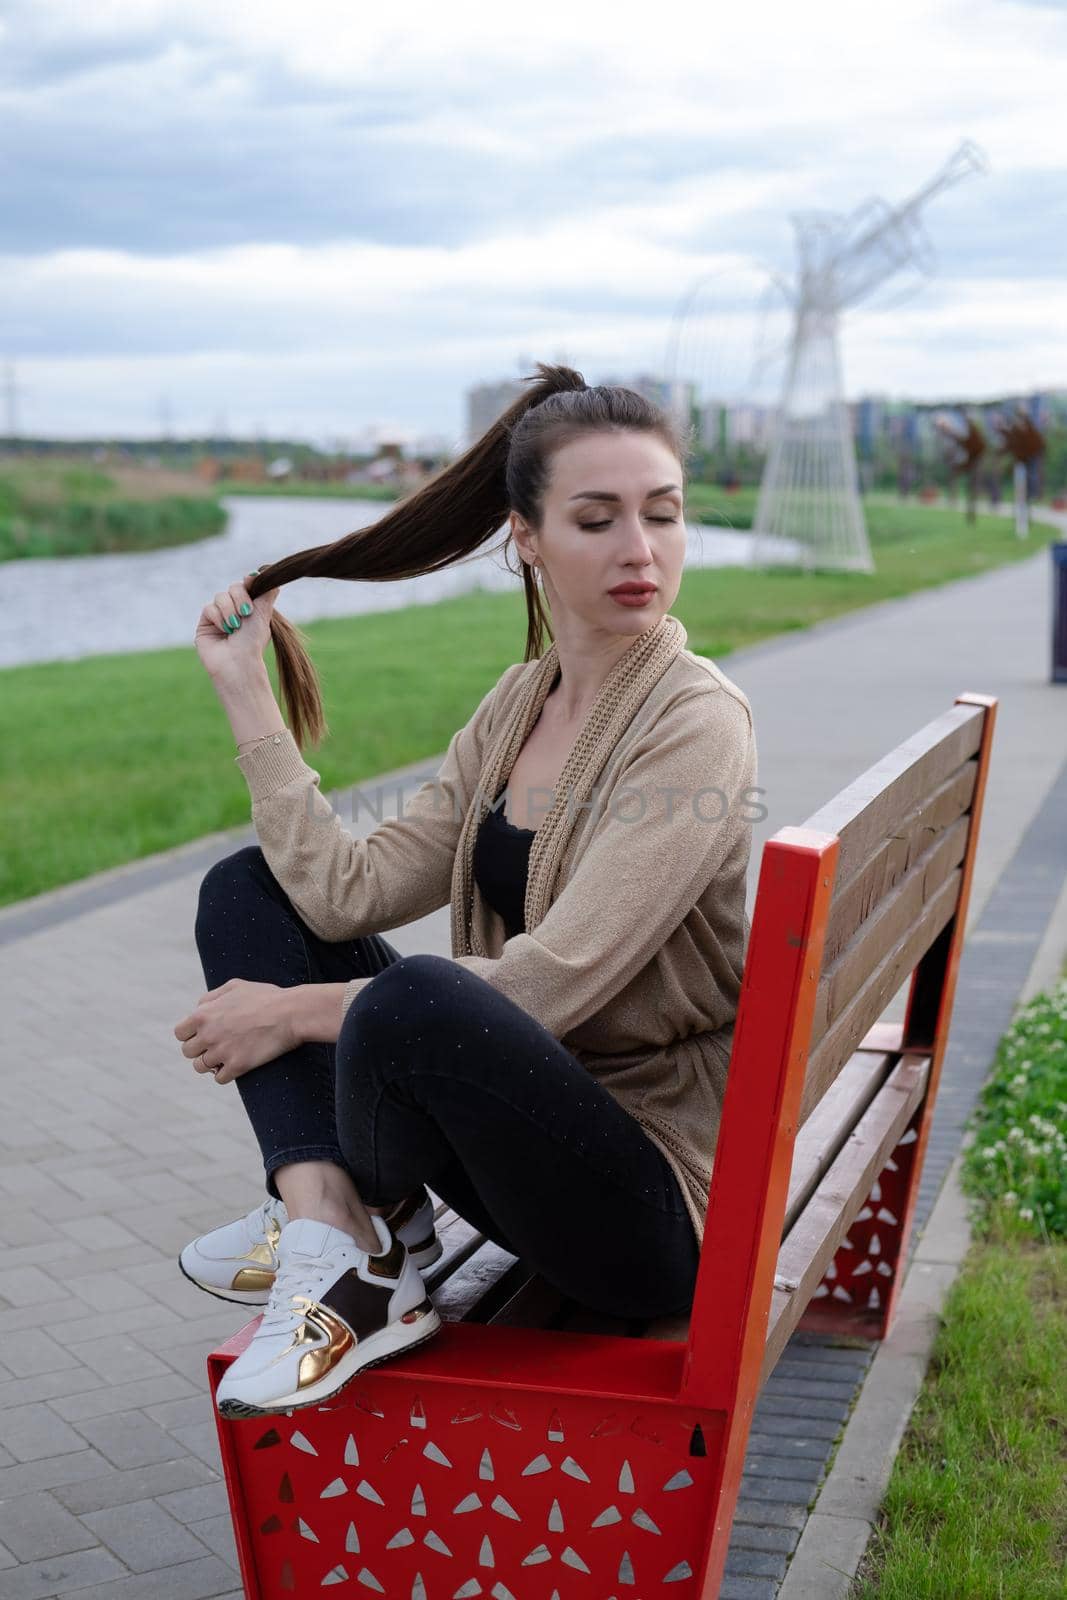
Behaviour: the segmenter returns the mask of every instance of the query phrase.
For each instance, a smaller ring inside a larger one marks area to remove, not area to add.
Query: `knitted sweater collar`
[[[636,639],[611,670],[597,694],[556,785],[553,803],[532,840],[525,900],[526,930],[536,927],[547,912],[567,845],[599,773],[652,688],[687,642],[687,632],[679,619],[668,613]],[[506,720],[487,745],[475,797],[468,810],[459,837],[453,873],[451,903],[452,955],[489,955],[473,924],[473,857],[477,831],[501,788],[506,784],[523,745],[536,721],[559,672],[558,648],[554,639],[525,681]]]

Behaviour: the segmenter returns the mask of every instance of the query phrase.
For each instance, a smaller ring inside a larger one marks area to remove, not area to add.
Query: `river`
[[[191,649],[199,613],[216,592],[270,560],[335,539],[376,520],[388,507],[380,502],[357,499],[233,496],[223,500],[229,519],[223,534],[195,543],[149,552],[19,560],[0,563],[0,667],[181,646]],[[480,588],[488,590],[521,589],[521,580],[504,566],[502,551],[503,528],[490,549],[442,572],[383,584],[307,578],[285,587],[278,608],[296,623],[427,603]],[[690,524],[687,560],[689,566],[744,565],[749,561],[751,534]]]

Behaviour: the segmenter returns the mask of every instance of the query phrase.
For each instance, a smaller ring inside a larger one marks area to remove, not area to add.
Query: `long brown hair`
[[[536,373],[522,380],[531,384],[467,451],[374,522],[335,541],[302,550],[263,567],[247,586],[251,597],[306,576],[381,582],[422,575],[447,567],[485,544],[515,510],[535,529],[539,527],[552,454],[574,436],[587,431],[630,429],[657,433],[677,456],[684,475],[693,430],[677,425],[671,415],[634,390],[620,386],[587,386],[581,374],[571,367],[538,363]],[[274,609],[270,632],[290,727],[297,745],[318,744],[327,732],[318,679],[298,629]],[[526,561],[521,563],[528,622],[524,661],[542,654],[553,634],[535,577]]]

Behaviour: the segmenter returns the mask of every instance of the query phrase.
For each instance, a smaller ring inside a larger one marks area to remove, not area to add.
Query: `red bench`
[[[441,1207],[445,1255],[427,1279],[445,1326],[422,1350],[360,1373],[332,1404],[283,1416],[218,1424],[246,1596],[262,1600],[338,1586],[395,1600],[550,1600],[718,1596],[756,1397],[797,1327],[881,1339],[891,1328],[954,999],[997,702],[968,693],[798,827],[782,827],[763,850],[697,1284],[689,1318],[628,1326],[589,1314]],[[212,1389],[252,1332],[253,1323],[208,1358]],[[903,1023],[879,1020],[910,977]]]

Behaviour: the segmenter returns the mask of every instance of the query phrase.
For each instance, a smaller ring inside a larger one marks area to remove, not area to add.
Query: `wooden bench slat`
[[[482,1246],[485,1236],[451,1209],[442,1204],[440,1211],[435,1214],[435,1227],[443,1248],[443,1255],[424,1275],[424,1280],[432,1292],[452,1274],[457,1271],[470,1256]]]
[[[823,950],[823,966],[831,965],[880,902],[936,840],[960,818],[969,814],[977,781],[977,759],[970,759],[913,809],[882,842],[872,856],[848,879],[837,873]]]
[[[812,1051],[867,979],[914,926],[922,910],[964,859],[970,824],[969,816],[962,816],[940,835],[875,907],[848,944],[830,964],[825,962],[817,988],[811,1035]]]
[[[821,1181],[846,1143],[849,1135],[890,1075],[898,1059],[895,1053],[876,1054],[858,1050],[850,1058],[808,1120],[796,1135],[782,1237],[787,1237]]]
[[[760,1387],[769,1375],[842,1240],[866,1200],[875,1181],[925,1093],[931,1057],[904,1054],[861,1119],[781,1247],[777,1260],[776,1285],[772,1293]],[[783,1282],[795,1287],[780,1287]]]
[[[899,1022],[877,1022],[870,1027],[857,1047],[857,1051],[869,1051],[877,1053],[891,1053],[900,1054],[903,1048],[903,1025]]]
[[[563,1296],[513,1254],[508,1253],[441,1201],[435,1213],[435,1226],[444,1247],[443,1256],[423,1277],[442,1320],[510,1323],[532,1327],[545,1326],[566,1302]]]
[[[444,1321],[488,1321],[488,1298],[495,1290],[499,1282],[515,1267],[516,1258],[480,1234],[475,1234],[475,1248],[447,1275],[435,1285],[426,1280],[436,1308]]]
[[[846,883],[922,799],[931,794],[980,748],[985,713],[982,707],[958,703],[889,753],[805,821],[804,828],[839,836],[838,875]]]
[[[957,867],[940,887],[900,946],[887,952],[882,961],[849,1003],[810,1055],[801,1100],[797,1127],[802,1127],[866,1031],[881,1015],[923,955],[955,915],[963,872]]]
[[[521,1260],[515,1265],[515,1274],[506,1296],[485,1320],[504,1325],[538,1327],[555,1327],[568,1304],[568,1297],[539,1274],[535,1273]]]

